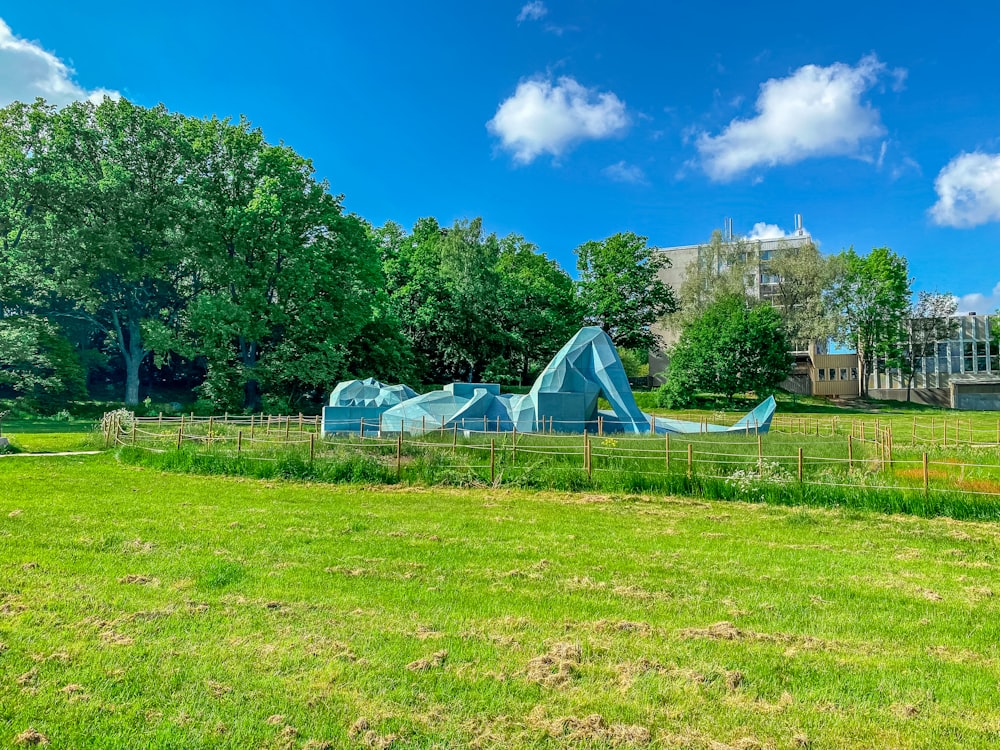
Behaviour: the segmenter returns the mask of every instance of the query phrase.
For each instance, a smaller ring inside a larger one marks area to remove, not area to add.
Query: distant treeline
[[[100,104],[80,102],[58,109],[41,101],[0,108],[0,398],[17,399],[42,411],[57,411],[66,400],[98,396],[136,404],[149,393],[193,393],[222,409],[298,411],[319,401],[339,379],[368,376],[413,383],[472,379],[524,384],[582,324],[598,324],[612,335],[633,368],[652,341],[648,324],[675,308],[673,293],[655,278],[665,261],[651,252],[645,238],[627,232],[578,247],[578,282],[521,236],[486,234],[479,218],[445,227],[432,218],[420,219],[410,232],[391,222],[379,228],[343,210],[342,198],[316,177],[311,162],[287,146],[270,144],[247,120],[198,119],[107,98]]]

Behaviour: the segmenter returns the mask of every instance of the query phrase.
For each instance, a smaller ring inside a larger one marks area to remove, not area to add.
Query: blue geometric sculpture
[[[387,386],[372,378],[340,382],[330,396],[329,405],[323,408],[323,433],[355,433],[361,431],[363,419],[366,431],[378,432],[379,417],[390,407],[413,398],[417,395],[409,386],[401,385]]]
[[[324,431],[345,431],[344,424],[360,426],[361,415],[351,409],[379,409],[364,415],[367,424],[375,425],[381,415],[380,431],[420,434],[426,431],[445,429],[497,432],[533,432],[549,430],[564,432],[597,431],[599,416],[604,433],[643,433],[767,432],[776,409],[775,401],[771,396],[731,427],[655,417],[638,409],[616,348],[608,335],[600,327],[584,327],[567,342],[553,358],[526,395],[501,394],[499,384],[452,383],[437,391],[418,396],[406,386],[385,386],[373,380],[340,383],[331,398],[331,406],[324,408]],[[598,411],[598,399],[602,396],[610,403],[611,411]],[[412,397],[402,398],[407,391]],[[362,394],[360,406],[357,394]]]

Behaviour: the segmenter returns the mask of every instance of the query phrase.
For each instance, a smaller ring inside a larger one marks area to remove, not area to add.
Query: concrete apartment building
[[[784,249],[801,247],[813,243],[813,237],[803,228],[801,215],[795,214],[793,234],[780,237],[756,238],[744,238],[745,247],[750,255],[748,264],[752,271],[752,276],[748,278],[750,291],[753,297],[759,300],[769,300],[775,296],[779,278],[768,269],[771,259]],[[660,272],[660,278],[675,290],[679,290],[687,275],[690,265],[698,260],[704,262],[706,243],[701,244],[656,248],[656,252],[665,254],[671,260],[671,265]],[[813,363],[814,356],[825,352],[826,342],[798,342],[795,353],[796,363],[795,370],[785,385],[790,390],[805,394],[812,393],[809,370]],[[664,350],[651,351],[649,356],[650,376],[654,383],[662,383],[669,363],[669,357]],[[665,350],[678,341],[679,333],[665,321],[650,327],[663,343]],[[723,242],[735,243],[731,219],[726,219],[723,234]]]
[[[1000,410],[1000,315],[969,314],[954,316],[953,332],[948,339],[935,342],[926,356],[918,357],[909,391],[911,401],[970,410]],[[857,397],[860,392],[858,356],[853,353],[827,353],[827,342],[798,342],[793,373],[783,386],[792,392],[829,397]],[[801,216],[796,214],[793,234],[783,237],[744,240],[751,255],[750,267],[755,270],[750,291],[756,299],[767,300],[774,296],[778,278],[768,270],[769,262],[781,249],[800,247],[814,241],[802,225]],[[908,376],[878,357],[868,378],[869,396],[876,399],[907,400]],[[671,266],[660,272],[662,280],[677,290],[684,281],[688,268],[705,251],[703,244],[656,248],[671,259]],[[663,350],[649,352],[650,376],[655,384],[663,381],[670,357]],[[664,343],[664,350],[676,342],[680,333],[664,322],[652,328]],[[726,220],[723,241],[734,242],[731,220]]]

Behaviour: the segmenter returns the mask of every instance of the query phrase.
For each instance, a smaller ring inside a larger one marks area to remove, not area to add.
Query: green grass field
[[[289,748],[463,747],[918,748],[995,747],[1000,738],[999,528],[988,524],[814,509],[620,495],[428,488],[380,489],[167,474],[102,457],[0,458],[0,744],[49,741],[52,747]]]

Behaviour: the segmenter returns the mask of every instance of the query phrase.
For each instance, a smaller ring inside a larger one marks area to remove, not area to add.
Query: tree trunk
[[[119,347],[125,362],[126,371],[125,402],[126,406],[136,406],[139,402],[139,373],[142,362],[148,353],[143,347],[139,322],[132,315],[127,325],[128,341],[123,341],[119,332]]]
[[[140,358],[132,356],[126,356],[125,360],[126,368],[126,380],[125,403],[128,406],[136,406],[139,402],[139,370],[141,362]]]
[[[241,360],[246,376],[244,387],[244,408],[251,413],[259,412],[261,405],[261,396],[259,380],[253,374],[257,365],[258,355],[258,342],[249,342],[240,338]]]

